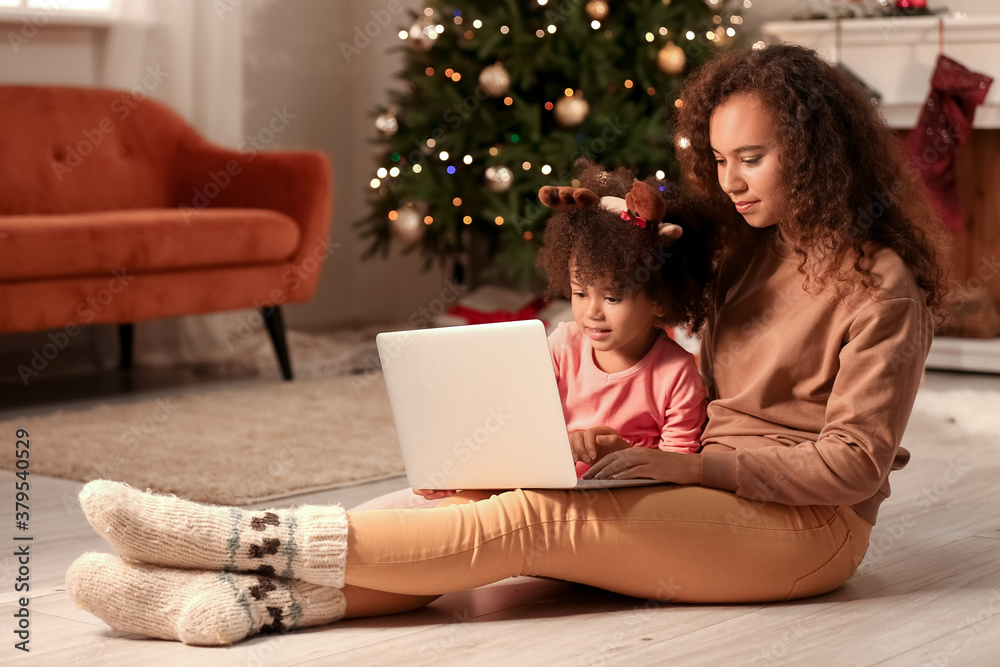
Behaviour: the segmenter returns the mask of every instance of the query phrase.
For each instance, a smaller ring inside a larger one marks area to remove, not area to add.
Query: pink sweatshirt
[[[628,370],[608,374],[596,365],[590,340],[582,334],[574,321],[560,324],[548,339],[567,425],[570,432],[598,426],[609,426],[634,446],[659,448],[665,451],[693,453],[699,450],[701,433],[706,419],[706,390],[693,356],[662,332],[642,360]]]

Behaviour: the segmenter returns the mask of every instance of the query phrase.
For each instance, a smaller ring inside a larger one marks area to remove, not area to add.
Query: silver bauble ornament
[[[684,69],[686,65],[686,55],[683,49],[672,42],[668,42],[657,54],[657,63],[660,70],[667,74],[680,74]]]
[[[501,63],[495,63],[486,67],[482,70],[479,76],[479,83],[490,96],[497,97],[503,95],[509,90],[510,84],[510,75]]]
[[[591,19],[600,21],[605,19],[609,12],[609,7],[607,2],[603,0],[593,0],[587,3],[586,8],[586,13]]]
[[[513,183],[513,172],[507,166],[489,166],[485,172],[485,179],[487,186],[492,192],[501,193],[509,189]]]
[[[418,241],[424,236],[425,230],[424,215],[414,204],[406,204],[398,210],[396,219],[390,221],[390,228],[392,232],[396,237],[405,242],[410,243]]]
[[[589,111],[589,104],[584,100],[581,92],[577,91],[571,96],[565,96],[556,102],[554,109],[555,118],[559,124],[569,128],[580,124],[585,120]]]
[[[378,116],[375,121],[375,127],[380,137],[384,138],[395,134],[398,129],[398,124],[394,110],[392,109]]]

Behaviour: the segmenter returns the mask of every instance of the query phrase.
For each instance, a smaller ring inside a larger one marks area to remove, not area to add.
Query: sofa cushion
[[[0,86],[0,215],[52,214],[176,206],[179,202],[174,191],[177,144],[193,131],[178,115],[161,104],[125,91],[84,88],[40,86]]]
[[[298,248],[300,236],[299,226],[286,215],[266,209],[175,209],[141,209],[82,214],[0,216],[0,280],[33,280],[61,277],[106,275],[113,269],[142,273],[212,267],[274,263],[288,260]]]

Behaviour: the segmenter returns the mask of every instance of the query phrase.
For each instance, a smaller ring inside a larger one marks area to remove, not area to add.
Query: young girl
[[[635,181],[625,168],[609,174],[591,164],[579,177],[583,187],[568,192],[577,196],[571,204],[561,203],[557,188],[544,188],[539,192],[543,203],[561,209],[547,223],[538,262],[548,275],[549,295],[569,296],[575,323],[561,323],[549,338],[556,375],[579,475],[585,473],[593,462],[614,451],[634,446],[686,453],[698,452],[706,414],[705,390],[694,357],[669,337],[663,328],[685,325],[697,329],[703,322],[712,270],[711,244],[704,237],[705,223],[690,213],[696,208],[672,190],[665,199],[652,185]]]
[[[684,176],[744,220],[726,240],[725,263],[714,288],[701,352],[711,400],[700,452],[692,454],[635,446],[608,453],[586,473],[592,477],[649,477],[674,484],[606,491],[584,499],[573,490],[513,490],[476,502],[429,509],[346,512],[336,507],[303,507],[262,512],[213,507],[145,493],[108,481],[91,482],[80,494],[86,517],[122,557],[86,553],[71,566],[65,583],[70,597],[117,629],[200,644],[233,643],[268,628],[281,630],[419,608],[440,595],[520,575],[546,576],[664,602],[737,603],[795,599],[825,593],[845,584],[861,563],[881,504],[889,495],[891,473],[907,464],[909,455],[900,445],[930,344],[934,314],[942,310],[941,231],[926,198],[905,166],[901,145],[856,84],[811,51],[791,45],[720,56],[690,78],[681,96],[677,143]]]

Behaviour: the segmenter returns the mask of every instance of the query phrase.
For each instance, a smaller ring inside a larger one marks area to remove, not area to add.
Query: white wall
[[[335,176],[332,239],[341,245],[326,262],[316,295],[310,303],[287,308],[286,319],[291,326],[311,327],[403,320],[442,292],[444,276],[438,271],[420,272],[421,261],[416,253],[404,257],[397,251],[388,259],[359,260],[365,246],[351,224],[367,215],[367,186],[377,167],[374,148],[368,141],[375,135],[370,110],[387,99],[386,93],[402,63],[402,53],[387,53],[389,47],[398,45],[398,29],[410,23],[406,12],[388,13],[389,0],[280,0],[246,0],[244,5],[247,109],[246,129],[249,133],[265,125],[275,107],[286,107],[298,116],[274,143],[275,147],[309,147],[325,151],[333,161]],[[372,11],[393,18],[358,54],[352,54],[349,63],[341,48],[341,42],[353,45],[355,31],[373,20]],[[416,7],[419,3],[412,1],[403,4]]]

